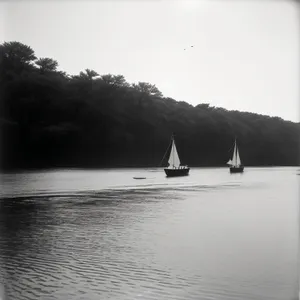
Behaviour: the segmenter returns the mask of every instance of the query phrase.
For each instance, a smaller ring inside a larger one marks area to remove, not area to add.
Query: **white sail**
[[[237,161],[236,150],[236,142],[235,142],[233,154],[232,161],[232,165],[235,166],[237,165]]]
[[[178,154],[175,143],[174,139],[172,142],[172,146],[168,162],[169,164],[169,168],[179,168],[180,164],[180,160]]]
[[[231,159],[229,159],[229,161],[227,163],[228,165],[232,165],[233,163]]]
[[[236,150],[236,165],[239,166],[241,165],[241,162],[238,150],[238,147]]]
[[[241,162],[238,149],[236,142],[236,139],[235,141],[233,155],[232,160],[230,160],[226,163],[235,167],[237,167],[241,165]]]

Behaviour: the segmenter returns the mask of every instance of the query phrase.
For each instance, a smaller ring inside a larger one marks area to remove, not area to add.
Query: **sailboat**
[[[228,165],[230,165],[230,173],[242,173],[244,169],[244,166],[242,165],[239,153],[237,143],[235,138],[235,141],[233,155],[232,159],[227,162]]]
[[[180,162],[179,156],[176,148],[174,135],[172,135],[171,142],[171,151],[170,151],[168,163],[169,165],[168,167],[164,169],[165,172],[167,177],[171,177],[184,176],[189,175],[189,170],[191,169],[187,166],[182,166]]]

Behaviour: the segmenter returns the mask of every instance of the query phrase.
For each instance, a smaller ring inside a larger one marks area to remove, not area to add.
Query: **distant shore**
[[[121,169],[119,170],[125,169],[123,170],[130,169],[134,170],[137,169],[144,169],[145,171],[150,170],[161,170],[167,166],[158,167],[150,166],[107,166],[87,167],[83,166],[79,167],[61,166],[43,167],[33,168],[35,167],[27,168],[10,168],[0,169],[0,173],[16,173],[31,172],[63,170],[75,171],[86,170],[96,171],[99,170],[116,170]],[[295,168],[300,167],[300,165],[251,165],[247,166],[246,164],[245,169],[258,168],[288,168],[290,167]],[[205,169],[213,169],[218,168],[227,169],[228,166],[221,165],[209,166],[188,166],[192,169]]]

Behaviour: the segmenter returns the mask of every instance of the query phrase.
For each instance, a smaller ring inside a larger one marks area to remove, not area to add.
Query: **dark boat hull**
[[[164,169],[165,172],[167,177],[172,177],[185,176],[189,175],[189,172],[190,168],[174,169],[169,169],[168,168]]]
[[[243,173],[244,169],[244,166],[239,166],[241,167],[230,167],[230,173]]]

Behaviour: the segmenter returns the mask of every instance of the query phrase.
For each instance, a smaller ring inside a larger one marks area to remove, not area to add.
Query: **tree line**
[[[154,84],[143,82],[131,84],[127,82],[123,75],[99,75],[95,70],[87,69],[76,75],[70,75],[58,69],[58,61],[47,57],[37,58],[34,51],[30,46],[14,41],[0,44],[0,73],[1,89],[0,108],[1,168],[91,167],[127,167],[142,166],[157,167],[170,141],[171,134],[175,132],[178,151],[182,162],[191,166],[224,166],[230,157],[234,138],[237,137],[241,158],[245,165],[298,165],[300,124],[273,117],[246,112],[230,111],[203,103],[196,106],[164,96]]]

